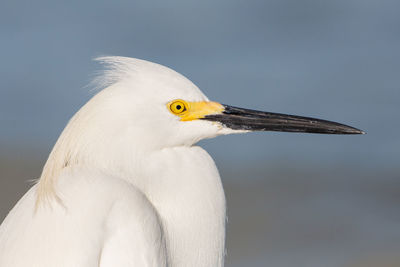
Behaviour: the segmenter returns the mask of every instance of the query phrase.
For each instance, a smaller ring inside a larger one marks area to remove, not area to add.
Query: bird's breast
[[[207,152],[201,148],[196,147],[181,147],[164,149],[149,155],[144,163],[143,181],[140,187],[155,207],[163,223],[163,227],[166,234],[166,240],[172,266],[222,266],[223,262],[225,231],[225,198],[219,174],[214,162]]]

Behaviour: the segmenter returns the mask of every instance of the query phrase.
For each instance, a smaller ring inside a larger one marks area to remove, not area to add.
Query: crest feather
[[[150,69],[155,67],[158,69],[168,69],[161,65],[144,60],[134,58],[118,56],[103,56],[93,59],[97,62],[103,66],[103,70],[97,72],[95,77],[90,85],[96,90],[100,90],[118,82],[120,82],[133,77],[136,74],[146,69]]]

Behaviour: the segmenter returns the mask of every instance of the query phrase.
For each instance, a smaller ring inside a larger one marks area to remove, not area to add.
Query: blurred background
[[[38,177],[52,147],[68,120],[93,94],[86,86],[99,68],[91,59],[101,55],[121,55],[150,60],[170,67],[185,75],[201,88],[210,99],[231,105],[277,112],[317,117],[348,124],[366,131],[365,136],[340,136],[275,133],[259,133],[221,137],[200,142],[214,158],[220,170],[228,201],[227,255],[226,266],[237,267],[241,266],[312,267],[400,266],[400,119],[400,2],[395,0],[346,0],[324,1],[317,0],[201,1],[131,1],[125,0],[103,1],[12,1],[4,0],[0,9],[0,124],[0,222],[31,184],[31,180]]]

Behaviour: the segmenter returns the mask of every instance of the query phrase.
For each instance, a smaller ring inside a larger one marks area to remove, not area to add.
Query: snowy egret
[[[121,57],[103,57],[98,60],[106,65],[106,69],[96,82],[105,89],[100,91],[73,116],[56,143],[44,167],[39,182],[29,190],[11,211],[2,224],[0,230],[0,266],[15,267],[46,267],[185,266],[223,266],[225,246],[225,198],[218,171],[211,157],[201,148],[195,145],[199,140],[227,134],[254,131],[274,131],[343,134],[362,134],[360,130],[342,124],[311,118],[250,110],[212,102],[189,80],[169,68],[143,60]]]

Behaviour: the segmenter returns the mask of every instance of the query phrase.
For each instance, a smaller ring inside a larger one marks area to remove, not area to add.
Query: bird
[[[95,59],[105,68],[94,81],[97,92],[70,120],[56,142],[44,166],[40,177],[9,213],[0,226],[0,266],[15,267],[120,267],[146,266],[194,267],[223,266],[225,255],[226,200],[219,172],[211,156],[197,144],[201,140],[223,135],[261,131],[270,131],[333,134],[364,134],[361,130],[339,123],[313,118],[253,110],[226,105],[210,100],[186,77],[163,65],[129,57],[106,56]]]

